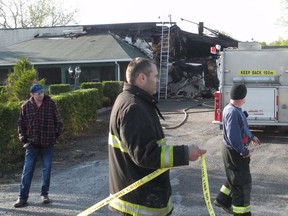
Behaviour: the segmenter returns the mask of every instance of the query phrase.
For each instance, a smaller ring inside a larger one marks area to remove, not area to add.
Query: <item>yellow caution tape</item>
[[[169,169],[170,168],[162,168],[164,169],[159,169],[146,176],[139,180],[128,186],[122,190],[106,198],[87,209],[77,215],[78,216],[86,216],[92,213],[106,205],[111,201],[116,198],[118,198],[132,191],[148,182],[163,173]],[[214,210],[211,203],[209,187],[207,171],[205,158],[203,154],[201,158],[202,182],[203,192],[207,208],[210,216],[215,216]]]
[[[79,216],[86,216],[94,212],[107,204],[111,201],[116,198],[118,198],[128,193],[151,180],[168,170],[168,168],[162,168],[164,169],[159,169],[153,172],[139,180],[128,186],[122,190],[110,196],[99,202],[82,212],[77,215]]]
[[[208,211],[210,216],[215,216],[215,213],[211,202],[210,193],[208,178],[206,163],[204,153],[201,157],[201,163],[202,179],[202,183],[203,193],[205,201],[207,208]]]

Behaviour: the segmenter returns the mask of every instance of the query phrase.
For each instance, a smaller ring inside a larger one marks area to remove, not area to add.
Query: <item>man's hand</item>
[[[255,136],[253,136],[251,141],[252,141],[250,144],[249,148],[249,152],[248,155],[244,156],[243,157],[243,158],[247,158],[251,157],[253,152],[254,152],[254,150],[253,146],[261,145],[260,144],[260,140]],[[251,144],[252,142],[252,146]]]
[[[248,158],[252,156],[253,149],[248,151],[250,152],[245,156],[242,157],[244,158]]]
[[[25,143],[23,146],[24,149],[28,148],[30,144],[31,143]]]
[[[260,145],[260,141],[255,135],[252,139],[252,144],[255,145]]]
[[[194,161],[196,160],[202,155],[206,153],[206,150],[201,149],[197,146],[193,145],[189,145],[188,147],[189,151],[189,159],[190,161]]]

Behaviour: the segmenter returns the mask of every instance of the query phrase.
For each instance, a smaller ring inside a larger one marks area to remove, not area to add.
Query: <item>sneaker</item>
[[[43,195],[45,196],[41,196],[42,202],[43,203],[50,203],[50,199],[49,199],[48,195]]]
[[[232,208],[230,206],[228,207],[223,204],[216,199],[214,202],[214,204],[218,207],[220,207],[225,211],[230,214],[233,214]]]
[[[15,201],[14,205],[15,208],[22,207],[23,207],[27,205],[27,200],[18,198],[16,202]]]

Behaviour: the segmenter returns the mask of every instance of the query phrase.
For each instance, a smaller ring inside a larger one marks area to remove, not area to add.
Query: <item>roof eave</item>
[[[74,64],[84,64],[97,63],[101,63],[118,62],[129,62],[133,59],[131,58],[128,58],[124,59],[115,59],[97,60],[93,60],[69,61],[56,61],[46,62],[48,61],[42,62],[35,62],[31,61],[31,64],[34,65],[57,65]],[[16,61],[15,63],[11,64],[13,63],[2,64],[0,65],[1,67],[6,66],[12,66],[16,65]]]

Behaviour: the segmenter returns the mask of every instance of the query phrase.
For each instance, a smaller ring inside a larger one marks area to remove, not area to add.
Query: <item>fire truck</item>
[[[219,89],[214,94],[214,119],[213,123],[219,124],[221,129],[222,121],[222,110],[230,102],[230,89],[234,83],[244,83],[247,88],[246,102],[241,109],[249,114],[247,118],[249,126],[261,127],[272,126],[288,126],[288,48],[261,48],[260,44],[255,42],[239,42],[238,48],[226,48],[220,51],[219,47],[214,48],[215,53],[213,54],[217,55],[217,74],[219,81]]]

